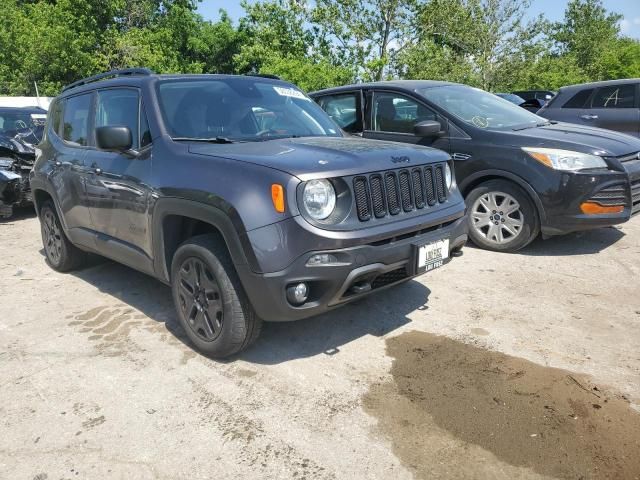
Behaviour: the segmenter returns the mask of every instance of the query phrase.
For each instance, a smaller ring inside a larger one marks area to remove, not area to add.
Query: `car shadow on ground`
[[[410,281],[315,317],[293,322],[265,322],[260,336],[252,347],[227,361],[240,359],[257,364],[276,364],[299,358],[305,358],[320,354],[329,355],[339,354],[341,347],[365,335],[382,336],[410,322],[408,315],[417,309],[427,309],[430,290],[419,282]],[[154,321],[164,323],[168,331],[190,349],[195,350],[179,323],[174,309],[170,288],[159,281],[125,266],[91,254],[88,266],[70,274],[98,288],[102,292],[115,297],[114,305],[120,303],[133,307]]]
[[[14,209],[13,213],[10,218],[6,218],[0,217],[0,224],[9,224],[15,221],[19,221],[21,220],[35,218],[37,214],[32,206],[30,207],[26,207],[18,208]]]
[[[517,255],[540,256],[562,256],[585,255],[596,254],[613,245],[623,238],[625,234],[622,230],[616,227],[607,227],[581,232],[570,233],[565,235],[555,236],[545,239],[539,236],[528,246],[516,252]],[[469,240],[464,248],[478,248]],[[496,255],[504,255],[497,252]]]
[[[613,245],[623,238],[625,234],[622,230],[616,227],[607,227],[581,232],[576,232],[561,236],[556,236],[545,239],[539,237],[526,247],[517,254],[535,256],[563,256],[596,254]]]

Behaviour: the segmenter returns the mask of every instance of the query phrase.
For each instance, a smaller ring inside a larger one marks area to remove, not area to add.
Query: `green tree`
[[[603,6],[601,0],[571,0],[565,10],[564,21],[553,24],[551,31],[551,37],[556,43],[556,48],[560,54],[573,56],[578,67],[583,70],[589,80],[602,80],[610,78],[611,74],[608,70],[609,65],[607,59],[618,45],[618,41],[620,32],[618,23],[622,16],[618,14],[609,12]]]
[[[421,6],[414,20],[418,40],[400,56],[397,69],[409,78],[417,78],[425,75],[461,81],[489,90],[506,90],[517,82],[520,68],[536,57],[542,49],[541,37],[543,22],[541,18],[525,21],[526,12],[530,4],[530,0],[433,0]],[[438,61],[450,62],[454,65],[433,64]]]

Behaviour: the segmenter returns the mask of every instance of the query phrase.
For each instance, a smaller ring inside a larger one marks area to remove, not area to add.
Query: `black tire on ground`
[[[41,232],[46,259],[48,264],[55,270],[61,272],[67,272],[78,268],[82,266],[86,259],[86,253],[72,244],[66,236],[63,229],[54,205],[51,200],[47,200],[42,204],[39,216],[41,228]]]
[[[262,321],[256,314],[246,295],[226,247],[221,240],[212,235],[207,234],[191,238],[183,243],[177,250],[173,258],[171,267],[172,291],[174,302],[180,323],[190,339],[201,352],[209,357],[220,358],[228,357],[245,349],[258,338],[261,329]]]
[[[514,252],[526,246],[536,238],[540,230],[540,224],[537,210],[529,195],[520,187],[511,181],[498,179],[488,181],[477,186],[467,195],[465,200],[468,210],[469,235],[474,244],[481,248],[499,252]],[[510,208],[517,208],[513,200],[517,203],[518,210],[509,213]]]

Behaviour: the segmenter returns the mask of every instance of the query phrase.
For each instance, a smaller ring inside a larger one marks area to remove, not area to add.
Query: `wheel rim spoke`
[[[479,197],[474,203],[471,208],[470,214],[472,227],[476,233],[491,243],[502,244],[513,241],[520,233],[524,224],[524,217],[519,202],[512,196],[503,192],[490,192]]]
[[[223,306],[220,289],[218,283],[207,264],[198,258],[192,257],[185,260],[180,268],[177,288],[181,307],[188,326],[200,339],[207,341],[214,341],[222,331],[223,319]]]

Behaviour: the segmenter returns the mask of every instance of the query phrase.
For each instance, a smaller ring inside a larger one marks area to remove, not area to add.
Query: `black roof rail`
[[[137,75],[148,76],[154,74],[152,70],[145,68],[128,68],[126,69],[114,70],[89,77],[79,80],[63,87],[62,92],[66,91],[79,86],[98,81],[106,78]]]
[[[281,80],[281,77],[278,76],[273,74],[261,73],[248,73],[250,74],[246,74],[246,76],[259,77],[271,79]]]

